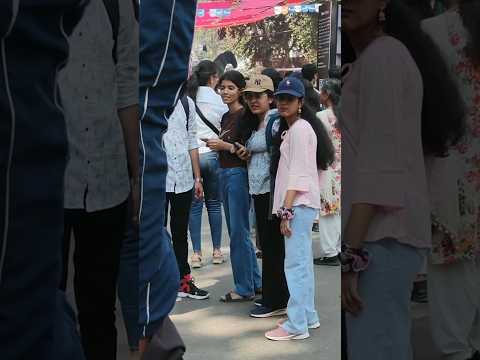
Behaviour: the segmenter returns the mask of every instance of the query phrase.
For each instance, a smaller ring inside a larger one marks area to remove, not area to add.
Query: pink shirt
[[[281,155],[277,172],[275,186],[274,201],[272,211],[275,215],[281,206],[283,206],[285,197],[288,190],[297,190],[297,195],[292,206],[298,206],[302,205],[316,209],[320,209],[320,174],[317,168],[316,156],[317,142],[317,138],[313,129],[309,123],[302,119],[298,119],[290,128],[286,133],[280,148]]]
[[[403,44],[391,37],[384,36],[375,40],[352,65],[350,71],[344,78],[339,120],[342,137],[342,224],[343,230],[350,215],[352,204],[361,203],[377,205],[380,209],[369,228],[365,241],[375,241],[389,237],[418,248],[431,247],[430,212],[428,192],[421,136],[421,118],[423,91],[423,85],[421,75],[409,52]]]

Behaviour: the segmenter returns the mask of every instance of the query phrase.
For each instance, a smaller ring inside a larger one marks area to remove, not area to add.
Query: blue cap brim
[[[277,96],[282,94],[286,94],[291,95],[298,98],[303,98],[304,96],[304,94],[302,94],[293,90],[280,90],[275,93],[274,96]]]

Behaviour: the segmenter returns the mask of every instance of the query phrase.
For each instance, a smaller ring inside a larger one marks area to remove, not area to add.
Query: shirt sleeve
[[[360,132],[357,151],[357,160],[354,167],[354,177],[355,181],[352,203],[365,203],[390,208],[402,208],[404,204],[404,196],[405,170],[400,147],[400,137],[409,135],[406,126],[402,126],[402,114],[405,113],[403,107],[410,106],[403,101],[405,97],[403,93],[405,77],[405,64],[400,59],[404,56],[390,47],[382,52],[378,51],[365,56],[362,63],[360,83],[361,87],[359,97],[359,121],[358,128]]]
[[[199,146],[197,138],[197,128],[195,106],[194,102],[189,97],[188,100],[189,111],[188,128],[188,148],[189,150],[193,150],[199,148]]]
[[[311,156],[308,155],[313,151],[316,151],[316,145],[308,127],[302,124],[298,126],[292,127],[289,131],[289,139],[288,174],[287,190],[293,190],[301,192],[306,192],[310,190],[310,185],[311,181],[308,169],[312,165],[308,163]]]
[[[138,23],[135,18],[133,4],[131,0],[119,0],[119,7],[120,18],[119,27],[119,32],[117,40],[117,62],[116,66],[117,86],[118,91],[117,100],[117,108],[120,109],[139,104],[139,98],[138,92],[139,84],[139,40]]]

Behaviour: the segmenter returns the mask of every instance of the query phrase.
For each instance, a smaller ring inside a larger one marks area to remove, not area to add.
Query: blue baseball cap
[[[305,97],[305,88],[301,80],[298,79],[293,77],[288,77],[283,80],[279,84],[277,92],[276,91],[275,96],[283,94],[286,94],[294,96],[294,97],[303,98]]]

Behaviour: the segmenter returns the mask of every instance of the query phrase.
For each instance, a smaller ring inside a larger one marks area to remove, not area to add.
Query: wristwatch
[[[195,182],[199,182],[202,183],[203,181],[203,179],[201,178],[195,178]]]

